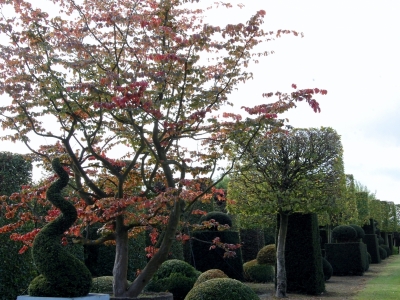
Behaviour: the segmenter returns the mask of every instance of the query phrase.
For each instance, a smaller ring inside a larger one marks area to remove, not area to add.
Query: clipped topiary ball
[[[258,264],[262,265],[263,264],[269,264],[274,265],[276,261],[276,249],[275,244],[271,244],[266,246],[265,246],[258,252],[256,260],[257,260]]]
[[[185,300],[213,300],[218,299],[241,300],[259,300],[259,296],[249,287],[243,283],[237,280],[228,278],[217,278],[208,280],[198,285],[191,290],[186,296]]]
[[[385,249],[381,246],[378,247],[380,258],[383,260],[387,258],[387,253]]]
[[[273,266],[268,264],[259,264],[256,259],[250,261],[243,264],[244,274],[245,280],[251,282],[258,282],[262,283],[267,282],[271,282],[274,280],[275,274],[275,270]]]
[[[228,277],[222,270],[216,269],[210,269],[200,274],[195,283],[194,286],[196,286],[208,280],[218,278],[228,278]]]
[[[217,211],[213,211],[206,214],[201,217],[200,222],[201,223],[205,221],[209,221],[213,219],[221,225],[229,225],[229,227],[232,227],[232,221],[231,217],[227,214],[222,212]]]
[[[322,262],[324,277],[325,281],[328,281],[331,277],[333,273],[333,269],[331,264],[330,264],[328,260],[323,257],[322,258]]]
[[[153,276],[149,283],[145,288],[145,291],[156,292],[163,292],[167,291],[173,294],[174,300],[183,300],[188,292],[191,290],[194,284],[201,273],[192,266],[184,261],[176,259],[172,259],[164,262]]]
[[[387,258],[388,257],[392,254],[390,248],[390,247],[385,244],[381,245],[382,248],[384,248],[387,254]]]
[[[112,294],[113,292],[113,276],[99,276],[101,277],[97,277],[93,278],[92,282],[92,286],[90,292],[93,293],[99,293]],[[128,285],[130,285],[132,283],[128,281]]]
[[[354,224],[350,224],[352,225],[348,225],[354,228],[356,230],[357,234],[357,239],[359,239],[359,240],[364,238],[365,234],[365,231],[359,226]]]
[[[357,231],[352,227],[348,225],[342,225],[335,227],[332,232],[332,238],[338,242],[341,243],[357,241]]]

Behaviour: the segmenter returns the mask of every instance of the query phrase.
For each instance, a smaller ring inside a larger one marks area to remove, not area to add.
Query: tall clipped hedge
[[[37,274],[34,267],[30,251],[28,251],[23,254],[18,254],[21,244],[10,240],[9,234],[0,234],[0,300],[16,299],[17,296],[25,293],[29,283]],[[20,191],[21,185],[30,184],[32,173],[32,163],[22,155],[8,152],[0,152],[0,195],[10,196],[12,193]],[[16,220],[8,220],[4,217],[5,211],[0,205],[0,227],[6,225]],[[21,233],[34,229],[28,224],[21,228]]]
[[[240,244],[239,233],[236,231],[227,230],[223,231],[205,231],[201,230],[192,232],[192,259],[191,264],[198,270],[202,272],[212,269],[219,269],[231,278],[243,281],[244,280],[243,273],[243,266],[242,253],[240,248],[236,250],[236,256],[225,258],[224,255],[225,251],[220,248],[210,250],[210,243],[214,238],[219,237],[221,242],[233,244]]]
[[[32,165],[30,161],[26,159],[25,155],[16,154],[8,152],[0,152],[0,195],[5,195],[10,196],[11,194],[20,190],[20,186],[30,183],[32,175]]]
[[[368,256],[367,251],[367,247],[364,243],[360,242],[352,242],[348,243],[325,244],[326,253],[326,257],[325,257],[332,266],[333,270],[333,275],[341,276],[346,275],[362,275],[368,268],[367,264]]]
[[[240,229],[239,234],[240,234],[240,238],[242,245],[242,254],[243,262],[248,262],[255,259],[257,256],[258,251],[264,246],[265,242],[264,235],[264,231],[261,229]]]
[[[309,214],[293,213],[289,218],[285,252],[287,283],[287,292],[297,292],[315,295],[325,292],[325,280],[323,271],[319,232],[318,220],[316,214]]]

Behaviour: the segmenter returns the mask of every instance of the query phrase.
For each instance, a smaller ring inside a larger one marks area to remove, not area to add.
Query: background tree
[[[0,94],[6,93],[11,100],[0,108],[2,127],[13,132],[5,137],[12,141],[22,141],[48,167],[52,158],[58,156],[73,178],[69,187],[75,191],[68,196],[76,205],[80,221],[66,233],[82,244],[95,244],[116,240],[116,253],[114,267],[114,295],[119,296],[137,296],[167,256],[173,240],[180,235],[179,226],[180,216],[198,200],[208,201],[214,184],[211,180],[216,170],[223,174],[230,171],[231,165],[218,171],[218,162],[228,158],[233,164],[238,157],[230,150],[229,141],[232,133],[247,130],[247,138],[251,139],[267,126],[275,128],[284,124],[276,115],[294,107],[294,101],[306,101],[315,111],[319,111],[318,103],[312,98],[316,94],[326,94],[325,90],[314,89],[298,90],[292,93],[265,93],[265,97],[277,96],[277,101],[245,109],[250,116],[242,121],[240,115],[226,113],[220,116],[216,113],[229,103],[228,97],[238,84],[253,77],[246,67],[266,52],[257,53],[252,49],[257,45],[284,34],[299,34],[291,30],[266,31],[261,28],[265,11],[259,10],[246,22],[220,27],[202,23],[205,10],[183,5],[188,1],[171,0],[153,1],[53,0],[51,8],[41,2],[0,0],[2,43],[0,47]],[[151,232],[152,246],[146,248],[151,259],[131,286],[127,287],[128,238],[146,230]],[[81,229],[98,222],[103,223],[102,237],[94,241],[81,237]],[[39,197],[54,178],[49,178],[38,191],[26,190],[13,198],[15,202],[30,201]],[[37,147],[31,142],[38,137],[45,138],[48,144]],[[51,209],[44,221],[52,220],[60,212]],[[26,241],[35,236],[35,231],[19,238]]]
[[[284,255],[288,221],[288,216],[295,212],[308,212],[329,211],[336,206],[335,199],[341,197],[340,192],[343,185],[344,174],[342,156],[342,147],[339,135],[331,128],[311,128],[309,129],[290,129],[285,132],[271,134],[267,133],[262,137],[255,139],[252,147],[246,148],[240,165],[231,177],[227,196],[235,202],[228,207],[238,213],[253,207],[266,214],[278,214],[280,221],[277,244],[277,282],[276,297],[286,297],[286,289],[285,260]],[[239,140],[239,147],[243,144]]]

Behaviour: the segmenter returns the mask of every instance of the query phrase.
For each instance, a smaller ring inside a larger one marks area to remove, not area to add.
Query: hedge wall
[[[326,258],[332,266],[333,270],[333,275],[339,276],[348,275],[362,275],[367,269],[367,262],[368,258],[367,253],[367,247],[364,243],[360,242],[353,242],[349,243],[345,243],[325,244]]]
[[[191,264],[198,270],[202,272],[212,269],[219,269],[225,273],[228,277],[242,281],[244,280],[243,273],[243,264],[241,248],[237,249],[235,257],[224,258],[225,251],[220,248],[210,250],[210,243],[214,238],[219,237],[221,242],[233,244],[240,244],[239,233],[235,231],[224,230],[226,231],[194,231],[192,234],[193,241],[192,242],[192,259]]]
[[[364,238],[363,239],[363,243],[365,243],[367,247],[367,251],[371,256],[371,263],[376,264],[381,262],[381,258],[379,252],[379,245],[378,241],[377,236],[376,234],[365,234]]]
[[[243,262],[248,262],[253,260],[256,259],[258,251],[264,246],[265,242],[264,235],[264,231],[261,229],[242,229],[238,232],[240,233],[240,238],[242,245],[241,249],[242,253]]]

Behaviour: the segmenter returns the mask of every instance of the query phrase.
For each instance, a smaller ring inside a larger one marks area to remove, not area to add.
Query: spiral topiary
[[[274,280],[275,274],[275,270],[273,266],[268,264],[259,264],[256,259],[250,261],[243,264],[244,273],[244,277],[246,281],[259,283],[270,282]]]
[[[256,260],[257,260],[258,264],[262,265],[263,264],[270,264],[274,265],[276,261],[276,249],[275,244],[271,244],[266,246],[265,246],[258,252]]]
[[[322,258],[322,264],[324,277],[325,281],[328,281],[331,277],[333,273],[333,269],[331,264],[330,264],[328,260],[323,257]]]
[[[348,225],[342,225],[335,227],[332,231],[332,238],[338,242],[341,243],[349,242],[353,242],[357,240],[357,231],[352,227]]]
[[[59,159],[53,159],[52,164],[53,170],[58,174],[59,179],[52,184],[48,189],[46,195],[48,200],[54,205],[61,210],[60,216],[42,228],[35,238],[33,243],[32,252],[33,260],[40,274],[32,280],[28,288],[28,292],[30,296],[53,297],[78,297],[87,295],[90,290],[92,282],[91,274],[83,262],[78,259],[68,252],[64,248],[61,244],[61,239],[64,232],[70,228],[77,218],[77,212],[74,206],[61,196],[61,190],[67,185],[69,178],[68,174],[61,165]]]
[[[352,225],[348,225],[352,227],[356,230],[357,234],[357,237],[356,237],[358,240],[363,239],[365,235],[365,231],[359,226],[354,224],[350,224]]]
[[[259,300],[259,296],[249,287],[243,283],[237,280],[229,278],[217,278],[208,280],[198,285],[191,290],[186,296],[185,300],[213,300],[217,299],[252,300]]]
[[[200,274],[195,283],[194,286],[196,286],[208,280],[218,278],[228,278],[228,277],[222,270],[216,269],[210,269]]]
[[[174,300],[183,300],[188,292],[191,290],[194,284],[201,273],[192,266],[184,261],[176,259],[172,259],[164,262],[153,276],[149,283],[145,288],[145,291],[156,292],[163,292],[167,291],[173,294]]]
[[[221,225],[229,225],[229,227],[232,227],[232,221],[231,217],[227,214],[222,212],[216,211],[212,211],[201,217],[200,222],[201,223],[205,221],[209,221],[213,219]],[[217,228],[213,228],[216,230],[217,230]]]

